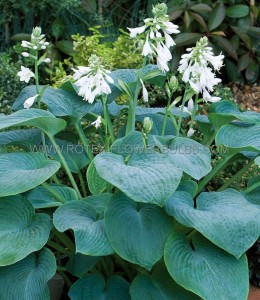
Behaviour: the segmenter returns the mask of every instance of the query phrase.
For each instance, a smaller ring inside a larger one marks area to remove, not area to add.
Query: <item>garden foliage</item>
[[[57,89],[39,84],[38,67],[49,62],[46,50],[48,43],[38,27],[34,28],[30,42],[23,41],[23,56],[35,60],[34,70],[23,67],[18,74],[21,80],[27,82],[33,79],[35,84],[24,87],[13,105],[13,113],[0,116],[0,233],[1,237],[0,256],[0,299],[49,299],[48,282],[56,271],[61,272],[69,288],[68,296],[73,300],[100,299],[164,299],[247,300],[249,285],[248,263],[245,253],[260,236],[259,176],[250,180],[246,189],[238,191],[230,188],[228,181],[222,191],[208,192],[206,188],[211,179],[236,160],[243,159],[246,165],[254,163],[260,166],[260,114],[252,111],[242,112],[229,101],[215,97],[214,90],[219,81],[217,75],[223,63],[223,54],[214,55],[205,36],[182,57],[179,67],[180,76],[185,84],[184,94],[177,97],[175,93],[179,84],[177,78],[168,74],[171,57],[170,49],[174,44],[171,34],[178,36],[178,27],[169,21],[166,5],[160,4],[153,7],[153,18],[148,18],[142,26],[130,29],[131,37],[143,40],[142,48],[143,66],[135,69],[118,69],[111,72],[104,67],[97,55],[91,55],[88,64],[74,69],[73,82],[67,82]],[[167,91],[168,102],[165,108],[149,108],[138,105],[140,90],[143,100],[149,102],[148,84],[160,86]],[[86,121],[100,134],[103,150],[96,154],[81,124]],[[112,121],[123,107],[127,109],[127,121],[116,136]],[[213,168],[211,162],[211,146],[214,142],[221,158]],[[115,99],[123,93],[128,99],[127,105],[121,106],[115,103]],[[198,114],[198,106],[204,106],[206,101],[211,103],[207,115]],[[199,143],[193,138],[199,130],[203,136],[203,142]],[[77,138],[68,131],[73,127],[77,134]],[[136,125],[137,121],[143,127],[138,131]],[[183,128],[183,118],[189,127]],[[60,168],[66,173],[61,177]]]

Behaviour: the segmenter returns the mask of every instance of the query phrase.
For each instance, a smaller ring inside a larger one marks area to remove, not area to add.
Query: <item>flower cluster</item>
[[[111,93],[111,89],[108,83],[114,83],[113,79],[107,74],[112,73],[105,69],[100,63],[99,59],[96,55],[92,55],[89,59],[89,67],[78,66],[78,69],[73,69],[74,73],[73,77],[76,81],[75,83],[79,88],[78,94],[84,98],[84,100],[88,101],[89,103],[93,103],[96,97],[104,94],[107,95]]]
[[[155,6],[152,11],[154,18],[148,18],[144,20],[145,25],[135,28],[128,28],[130,31],[130,37],[134,38],[138,35],[145,33],[146,35],[142,53],[142,55],[146,57],[151,58],[155,57],[157,60],[157,67],[163,71],[169,71],[168,63],[172,58],[171,52],[169,50],[171,46],[175,45],[174,41],[170,35],[179,33],[178,26],[169,21],[169,17],[167,14],[167,6],[164,2]]]
[[[204,102],[217,102],[221,98],[212,96],[208,93],[214,91],[214,86],[220,83],[222,79],[216,78],[215,72],[219,70],[223,65],[224,55],[221,54],[215,57],[211,47],[208,47],[208,41],[207,37],[202,37],[197,43],[195,47],[186,49],[189,52],[183,55],[178,70],[183,75],[182,79],[185,83],[189,83],[194,92],[198,93],[202,93]]]

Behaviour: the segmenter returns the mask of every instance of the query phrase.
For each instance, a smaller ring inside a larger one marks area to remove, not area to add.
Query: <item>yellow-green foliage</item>
[[[123,31],[122,30],[120,35],[115,42],[101,42],[106,37],[100,33],[100,28],[98,27],[89,29],[93,32],[92,36],[80,36],[79,34],[71,36],[74,40],[74,50],[77,52],[74,55],[73,60],[76,65],[88,65],[88,60],[91,54],[95,54],[100,57],[104,66],[109,69],[112,70],[119,68],[138,68],[142,66],[141,47],[131,39],[129,38],[129,34]]]

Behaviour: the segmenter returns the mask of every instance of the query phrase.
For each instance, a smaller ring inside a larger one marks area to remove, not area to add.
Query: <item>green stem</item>
[[[162,131],[161,135],[164,136],[167,122],[168,116],[168,112],[170,104],[171,99],[169,97],[168,100],[167,107],[165,108],[166,112],[165,110],[165,115],[164,117]]]
[[[59,232],[56,228],[53,228],[52,230],[55,236],[68,248],[70,252],[75,253],[75,246],[74,244],[66,234],[64,233]]]
[[[67,268],[66,267],[58,266],[57,267],[57,271],[60,271],[67,272]]]
[[[54,138],[50,135],[48,136],[55,149],[55,150],[58,155],[65,170],[69,178],[72,185],[79,197],[80,200],[82,198],[80,192],[72,174],[68,166],[66,161],[59,148],[59,147],[56,142]]]
[[[69,278],[64,272],[60,270],[60,272],[58,269],[58,271],[63,278],[69,290],[71,288],[72,284]]]
[[[189,129],[192,129],[194,124],[195,115],[197,110],[195,109],[197,109],[198,97],[199,95],[197,94],[195,99],[194,106],[192,113],[191,118]]]
[[[176,120],[174,116],[170,111],[168,114],[171,119],[172,122],[174,127],[175,127],[176,131],[178,127]]]
[[[87,197],[87,193],[84,180],[82,174],[80,170],[78,174],[79,178],[79,179],[83,193],[84,197]]]
[[[247,172],[250,168],[254,162],[254,160],[249,161],[242,169],[241,169],[226,182],[222,187],[218,189],[218,192],[222,191],[229,187],[233,182],[237,181],[237,179],[241,178],[243,174]]]
[[[208,184],[210,180],[214,177],[221,171],[230,163],[231,163],[231,159],[238,153],[234,153],[227,155],[223,157],[211,171],[212,172],[208,173],[198,185],[198,190],[196,194],[197,195],[201,192],[204,187]]]
[[[258,188],[259,186],[260,188],[260,180],[256,182],[244,190],[245,193],[249,193]]]
[[[46,182],[45,182],[41,184],[44,188],[48,190],[56,199],[62,203],[64,203],[68,201],[54,189],[53,188],[53,187]]]
[[[129,107],[127,124],[126,129],[126,135],[135,130],[135,114],[138,98],[139,93],[141,85],[140,78],[141,75],[142,77],[144,67],[145,67],[147,59],[146,60],[146,56],[143,61],[143,64],[139,75],[137,79],[135,91],[133,99],[129,99]]]
[[[107,100],[105,99],[103,100],[104,104],[103,102],[104,115],[108,128],[109,133],[111,141],[112,144],[115,140],[114,132],[110,116],[109,111],[108,113]]]
[[[61,253],[67,256],[71,255],[71,252],[68,251],[58,244],[52,241],[48,241],[47,244],[47,245]]]
[[[78,134],[83,145],[85,150],[88,157],[91,161],[94,159],[94,156],[91,150],[91,147],[89,142],[84,132],[80,123],[80,121],[73,122],[73,123]]]
[[[185,90],[184,95],[182,101],[181,109],[180,114],[180,116],[178,122],[177,132],[177,136],[179,136],[182,122],[183,112],[186,100],[187,90]]]
[[[57,184],[61,184],[61,183],[59,179],[55,173],[54,175],[52,175],[51,179]]]

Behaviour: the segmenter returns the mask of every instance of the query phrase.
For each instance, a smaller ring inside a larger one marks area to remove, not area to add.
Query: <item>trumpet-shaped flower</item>
[[[215,86],[221,82],[221,79],[217,78],[215,72],[219,70],[223,65],[224,55],[221,54],[217,56],[213,55],[212,48],[207,46],[208,42],[207,37],[202,37],[197,43],[195,47],[187,49],[187,53],[182,56],[178,70],[182,75],[182,80],[187,83],[189,83],[191,87],[197,94],[202,92],[203,100],[206,102],[216,102],[221,99],[218,97],[212,97],[209,92],[213,92]]]
[[[141,84],[142,86],[142,90],[143,98],[144,102],[148,102],[148,92],[144,84],[142,79],[140,79]]]
[[[34,104],[35,100],[38,96],[38,94],[37,94],[34,96],[29,98],[25,101],[23,105],[24,107],[24,108],[28,109]]]
[[[97,129],[101,126],[102,121],[101,116],[98,116],[96,120],[94,122],[90,123],[95,126],[96,130]]]
[[[76,81],[75,83],[79,88],[78,94],[84,98],[84,100],[88,101],[89,103],[93,103],[96,97],[104,94],[107,95],[111,93],[111,89],[108,83],[114,83],[113,79],[108,75],[110,71],[104,69],[104,68],[100,63],[99,59],[96,55],[92,55],[89,60],[90,66],[86,67],[79,66],[78,69],[73,69],[74,73],[73,77]]]
[[[135,28],[128,28],[130,32],[130,37],[135,38],[139,35],[145,33],[146,35],[143,48],[142,55],[151,59],[156,57],[158,68],[164,72],[169,70],[168,63],[172,58],[169,48],[176,44],[174,42],[170,35],[179,33],[178,26],[170,22],[167,13],[167,6],[164,2],[155,6],[152,11],[154,18],[148,18],[144,20],[145,25]]]
[[[30,69],[25,67],[21,66],[21,71],[20,71],[16,74],[20,77],[20,81],[25,81],[27,83],[29,82],[30,78],[34,77],[35,75]]]

